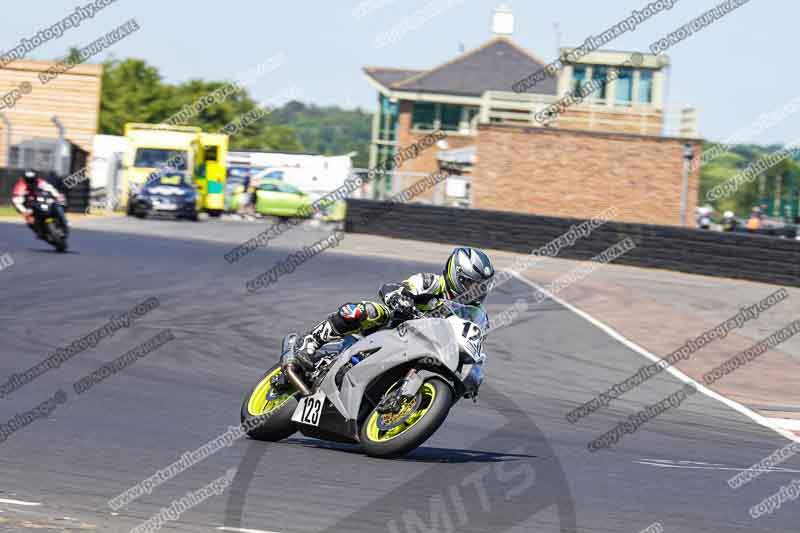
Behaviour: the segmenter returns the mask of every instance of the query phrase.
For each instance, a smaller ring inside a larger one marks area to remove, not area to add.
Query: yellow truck
[[[153,176],[157,176],[159,171],[166,168],[186,172],[191,175],[197,187],[201,199],[200,206],[214,216],[221,214],[224,208],[224,190],[226,174],[226,161],[229,139],[228,135],[204,133],[197,127],[156,124],[128,123],[125,127],[125,136],[130,140],[130,148],[126,156],[122,181],[122,205],[128,205],[128,200]]]
[[[229,136],[222,134],[201,133],[200,136],[203,149],[202,159],[195,177],[205,210],[212,216],[220,216],[225,208],[225,199],[224,195],[227,172],[227,159],[229,140]]]

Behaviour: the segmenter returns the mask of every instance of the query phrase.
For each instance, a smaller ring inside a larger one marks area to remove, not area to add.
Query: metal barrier
[[[0,167],[0,206],[10,206],[12,202],[11,203],[13,189],[18,180],[23,176],[23,170],[19,169],[11,169],[3,167]]]
[[[800,287],[800,241],[778,237],[743,233],[726,233],[666,226],[612,222],[608,222],[558,252],[559,258],[588,260],[629,236],[637,246],[614,261],[618,264],[661,269],[720,277],[744,279],[767,283]],[[506,212],[451,208],[426,205],[394,203],[390,210],[383,202],[349,199],[345,227],[345,231],[424,241],[459,244],[528,254],[565,234],[582,220],[576,219],[537,216]]]
[[[60,179],[57,178],[48,180],[61,192],[65,195],[67,202],[67,212],[84,212],[89,204],[89,184],[88,180],[69,188],[64,185]],[[24,170],[22,169],[0,167],[0,206],[11,206],[11,202],[13,189],[15,185],[24,175]]]

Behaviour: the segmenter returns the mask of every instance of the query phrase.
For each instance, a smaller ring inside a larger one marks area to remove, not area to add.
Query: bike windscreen
[[[462,319],[474,323],[481,329],[483,334],[487,333],[489,329],[489,319],[487,314],[482,307],[460,304],[453,301],[446,301],[445,304],[452,313]]]

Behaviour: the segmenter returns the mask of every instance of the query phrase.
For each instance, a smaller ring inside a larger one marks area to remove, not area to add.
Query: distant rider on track
[[[35,218],[31,206],[40,190],[53,196],[61,205],[65,204],[64,196],[55,189],[51,184],[40,178],[34,170],[29,169],[24,172],[23,177],[16,184],[13,190],[12,197],[12,202],[16,210],[25,217],[26,222],[29,228],[36,234],[39,239],[43,238],[42,230],[35,223]]]

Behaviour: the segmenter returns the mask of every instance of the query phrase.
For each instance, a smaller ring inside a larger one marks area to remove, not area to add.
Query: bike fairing
[[[453,405],[461,398],[475,398],[484,379],[482,367],[486,357],[481,347],[490,323],[482,305],[495,273],[489,257],[477,249],[459,247],[450,254],[441,275],[426,273],[415,274],[401,283],[384,283],[379,292],[380,302],[347,303],[301,338],[292,332],[285,337],[278,363],[269,370],[242,403],[241,414],[243,422],[256,416],[269,415],[266,425],[247,433],[257,440],[279,441],[300,430],[306,436],[328,440],[360,443],[366,454],[376,457],[395,457],[413,450],[433,434],[444,421]],[[470,305],[465,305],[457,299],[469,299]]]

